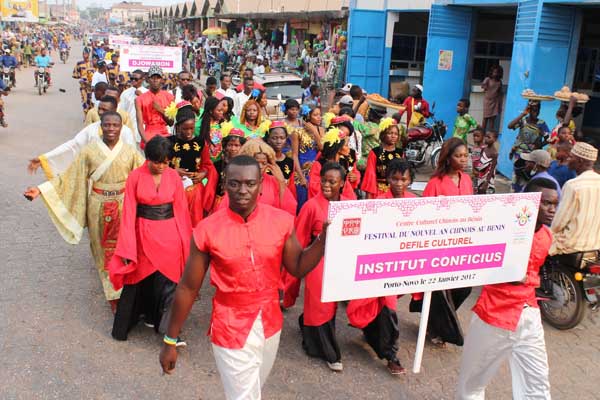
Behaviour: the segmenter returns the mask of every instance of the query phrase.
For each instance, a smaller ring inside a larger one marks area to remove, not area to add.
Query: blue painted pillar
[[[435,112],[438,119],[443,119],[449,126],[448,135],[451,135],[451,127],[456,116],[456,105],[459,99],[465,97],[468,93],[469,88],[470,46],[473,28],[473,13],[471,7],[448,6],[433,4],[430,13],[424,75],[424,98],[431,103],[436,102]]]
[[[500,144],[501,144],[498,168],[505,176],[512,176],[512,163],[508,157],[518,131],[508,130],[508,123],[522,112],[528,102],[521,95],[522,91],[529,88],[540,94],[551,95],[565,84],[571,87],[574,61],[573,41],[578,40],[580,27],[577,23],[576,8],[564,6],[545,4],[536,0],[520,1],[518,8],[510,73],[506,98],[506,108]],[[560,102],[542,102],[540,116],[551,129],[556,122],[555,114]]]

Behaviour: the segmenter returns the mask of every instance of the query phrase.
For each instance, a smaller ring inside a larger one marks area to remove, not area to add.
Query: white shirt
[[[101,73],[97,71],[95,71],[93,75],[91,84],[92,88],[97,84],[97,83],[102,82],[108,83],[108,79],[106,75],[106,73]]]
[[[141,142],[141,137],[138,131],[137,124],[137,117],[136,113],[135,100],[138,96],[136,95],[136,91],[140,90],[140,93],[144,93],[149,90],[142,86],[138,89],[131,87],[123,91],[120,97],[120,102],[118,108],[120,110],[122,110],[128,113],[134,129],[133,130],[134,137],[137,143]]]
[[[232,87],[229,88],[225,90],[221,88],[217,89],[217,92],[221,94],[225,97],[229,97],[235,100],[237,93]]]
[[[234,107],[233,111],[235,115],[239,117],[241,113],[243,107],[245,103],[249,100],[250,96],[251,95],[247,95],[244,92],[236,93],[236,94],[234,98]]]
[[[264,65],[258,65],[254,67],[253,70],[254,75],[263,74],[265,73],[265,69]]]
[[[100,125],[100,121],[89,125],[76,134],[74,138],[60,145],[54,149],[40,156],[45,158],[51,170],[52,175],[55,176],[64,172],[75,159],[81,150],[88,144],[98,140],[102,140],[102,133]],[[136,144],[133,132],[127,126],[123,125],[121,131],[120,140],[135,147]]]

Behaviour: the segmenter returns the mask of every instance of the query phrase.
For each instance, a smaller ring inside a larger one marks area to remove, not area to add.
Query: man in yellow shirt
[[[600,197],[600,175],[592,169],[597,159],[598,151],[594,146],[583,142],[576,142],[571,151],[571,156],[568,163],[569,168],[575,171],[578,176],[566,182],[562,190],[562,197],[551,227],[554,239],[549,255],[564,254],[600,249],[600,208],[598,204]]]

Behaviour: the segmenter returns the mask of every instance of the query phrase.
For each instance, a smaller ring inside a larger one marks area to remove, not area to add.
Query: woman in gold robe
[[[101,279],[105,295],[114,311],[120,292],[115,291],[109,280],[105,267],[114,251],[118,234],[125,182],[129,173],[143,163],[144,159],[134,147],[119,140],[123,121],[117,112],[108,112],[102,115],[101,125],[103,134],[102,141],[95,141],[85,146],[75,160],[63,173],[36,187],[27,189],[25,196],[32,201],[41,194],[51,218],[64,240],[71,244],[77,244],[81,239],[85,226],[88,230],[92,254]]]

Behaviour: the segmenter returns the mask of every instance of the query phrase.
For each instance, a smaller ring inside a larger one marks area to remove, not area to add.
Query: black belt
[[[165,204],[155,205],[137,204],[137,217],[152,220],[164,220],[169,219],[174,217],[173,207],[173,203],[167,203]]]

